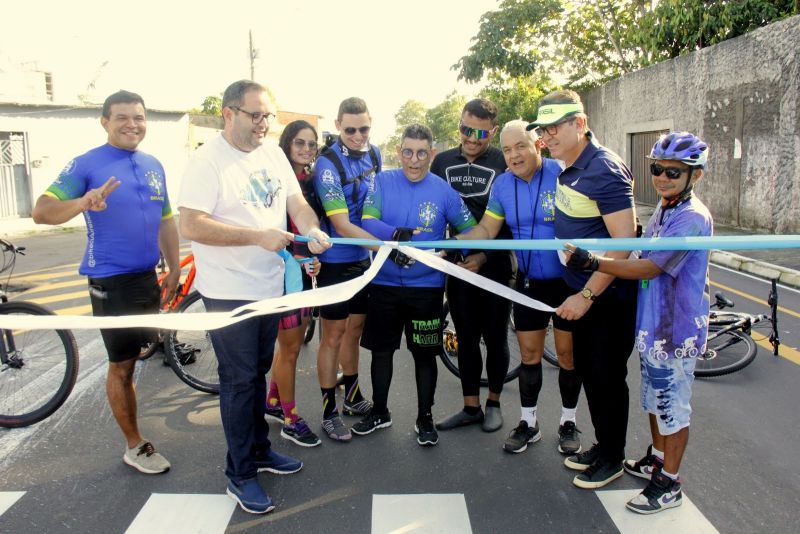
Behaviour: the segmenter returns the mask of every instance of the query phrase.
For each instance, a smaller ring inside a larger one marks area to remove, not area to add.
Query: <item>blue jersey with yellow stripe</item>
[[[159,259],[158,233],[162,219],[171,218],[172,214],[167,193],[164,168],[156,158],[140,151],[129,151],[105,144],[71,160],[43,194],[62,200],[81,198],[89,190],[101,187],[111,176],[120,181],[120,186],[106,198],[107,209],[100,211],[84,211],[87,229],[87,247],[79,269],[80,274],[98,278],[128,273],[143,272],[154,268]]]

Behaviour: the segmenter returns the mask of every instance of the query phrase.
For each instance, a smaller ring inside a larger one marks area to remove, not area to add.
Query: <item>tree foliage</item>
[[[459,72],[459,78],[472,82],[496,75],[512,78],[538,76],[567,81],[566,85],[578,88],[595,85],[658,61],[670,58],[732,38],[790,15],[796,10],[795,0],[502,0],[498,8],[481,16],[479,30],[467,55],[461,58],[453,68]]]
[[[460,140],[458,129],[460,119],[463,107],[466,103],[466,98],[454,91],[445,97],[443,101],[426,112],[425,122],[431,129],[433,134],[434,142],[442,144],[449,147],[457,144]]]
[[[201,113],[208,115],[221,116],[222,114],[222,99],[220,96],[216,96],[212,95],[205,98],[202,104]]]
[[[495,75],[488,85],[480,92],[480,96],[491,100],[498,108],[497,124],[502,128],[505,123],[513,119],[533,120],[537,111],[539,99],[549,92],[556,89],[556,85],[546,77],[535,77],[531,76],[506,79]],[[493,141],[499,144],[499,136],[495,136]]]

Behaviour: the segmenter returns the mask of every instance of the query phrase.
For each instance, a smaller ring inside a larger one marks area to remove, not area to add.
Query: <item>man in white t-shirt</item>
[[[312,253],[319,254],[330,246],[313,210],[306,202],[288,160],[276,144],[263,144],[270,124],[275,117],[275,107],[264,86],[248,80],[240,80],[229,86],[224,93],[222,105],[224,129],[221,135],[199,148],[187,164],[178,201],[181,235],[191,241],[197,269],[196,286],[208,311],[228,311],[257,300],[281,296],[284,292],[284,260],[277,254],[292,241],[294,235],[286,231],[287,212],[303,234],[315,239],[308,245]],[[302,462],[272,451],[268,437],[268,426],[264,419],[265,377],[271,365],[280,315],[269,315],[246,320],[209,333],[219,362],[221,418],[228,448],[225,472],[229,480],[227,492],[248,513],[267,513],[275,507],[257,480],[257,472],[265,471],[281,474],[293,473],[302,469]]]

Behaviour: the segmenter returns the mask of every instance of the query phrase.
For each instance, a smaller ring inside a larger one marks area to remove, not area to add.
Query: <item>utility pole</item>
[[[249,30],[249,48],[250,70],[250,79],[255,81],[255,69],[254,62],[256,58],[258,58],[259,51],[253,47],[252,30]]]

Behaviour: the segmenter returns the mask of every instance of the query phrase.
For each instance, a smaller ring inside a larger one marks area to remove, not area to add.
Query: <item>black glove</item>
[[[394,263],[403,268],[408,268],[415,263],[414,259],[400,252],[396,248],[390,252],[389,257]],[[411,241],[415,229],[406,227],[397,227],[392,235],[391,240],[400,242],[407,241]]]
[[[577,247],[572,253],[566,265],[570,270],[596,271],[599,267],[599,261],[596,256],[589,251],[588,250]]]
[[[455,264],[460,263],[464,263],[465,259],[464,255],[461,249],[452,248],[454,249],[443,249],[444,253],[443,259],[447,261]],[[457,240],[456,236],[451,236],[446,240]]]
[[[391,239],[393,241],[411,241],[415,229],[406,227],[397,227],[393,233]]]

